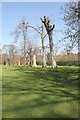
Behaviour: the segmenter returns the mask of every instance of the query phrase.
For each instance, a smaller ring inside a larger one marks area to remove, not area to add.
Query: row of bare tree
[[[45,35],[44,34],[44,29],[45,27],[49,38],[50,55],[50,61],[52,68],[53,68],[57,67],[56,63],[54,59],[54,55],[53,42],[53,32],[55,25],[52,26],[50,23],[50,21],[45,15],[42,19],[41,17],[42,26],[42,30],[41,32],[36,28],[28,24],[29,23],[24,20],[22,20],[20,24],[19,24],[17,28],[14,32],[15,33],[11,33],[15,35],[16,40],[18,40],[19,36],[22,35],[23,37],[24,42],[22,43],[24,44],[23,47],[23,64],[26,65],[26,64],[32,66],[37,66],[36,61],[36,52],[37,52],[39,48],[36,49],[35,47],[33,51],[33,49],[31,45],[27,44],[27,31],[29,27],[33,29],[38,32],[41,37],[42,45],[42,49],[41,47],[42,51],[42,67],[46,67],[47,66],[46,61],[46,55],[45,51],[44,38],[47,36]],[[10,49],[11,54],[8,55],[10,55],[10,59],[11,59],[12,59],[11,55],[13,55],[12,53],[14,49],[12,46],[12,50]],[[19,63],[20,65],[20,61],[19,59]],[[11,60],[9,60],[11,61],[13,60]]]

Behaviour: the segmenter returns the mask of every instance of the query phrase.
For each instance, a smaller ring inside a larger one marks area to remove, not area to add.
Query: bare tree
[[[42,58],[43,62],[42,67],[46,67],[46,56],[45,52],[44,39],[44,24],[42,22],[42,32],[41,36],[42,42]]]
[[[26,65],[26,36],[27,32],[26,34],[27,28],[25,21],[23,21],[22,24],[23,30],[24,42],[24,65]]]
[[[8,45],[4,45],[2,48],[3,54],[4,52],[7,56],[7,58],[6,63],[7,61],[9,65],[14,65],[15,63],[15,61],[17,53],[17,46],[16,46],[12,44]]]
[[[28,22],[27,22],[24,20],[22,20],[21,23],[19,23],[17,28],[16,29],[14,33],[11,34],[15,34],[16,41],[21,34],[23,36],[24,44],[24,48],[23,49],[24,55],[23,60],[24,58],[23,62],[24,60],[23,64],[26,65],[26,42],[27,28]]]
[[[51,65],[54,69],[56,66],[56,64],[54,63],[56,63],[54,59],[54,55],[53,44],[53,32],[55,25],[52,26],[50,23],[50,21],[45,15],[44,18],[41,18],[42,24],[43,22],[46,29],[49,39],[50,50],[51,60]]]
[[[63,39],[65,42],[67,46],[68,50],[68,52],[72,51],[75,46],[77,46],[79,49],[80,43],[80,39],[79,41],[80,37],[80,1],[78,2],[68,2],[63,10],[62,8],[63,13],[64,11],[64,18],[63,19],[66,25],[65,36]]]
[[[41,32],[36,28],[30,25],[26,26],[31,28],[38,32],[41,37],[42,45],[42,67],[46,67],[46,56],[45,52],[44,39],[46,36],[45,34],[44,36],[44,24],[42,22],[42,31]]]

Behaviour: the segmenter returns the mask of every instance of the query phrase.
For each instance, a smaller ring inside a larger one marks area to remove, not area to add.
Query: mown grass
[[[39,67],[35,68],[19,66],[3,66],[2,73],[2,86],[3,90],[2,99],[3,104],[2,105],[2,114],[3,118],[78,118],[78,98],[79,100],[78,91],[78,67],[59,67],[58,69],[44,68]]]

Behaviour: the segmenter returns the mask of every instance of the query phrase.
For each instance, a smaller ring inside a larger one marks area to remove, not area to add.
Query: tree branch
[[[36,28],[32,26],[28,25],[27,27],[33,28],[35,30],[41,35],[41,32]]]

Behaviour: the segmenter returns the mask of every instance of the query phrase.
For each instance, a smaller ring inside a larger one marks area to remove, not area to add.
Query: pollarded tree
[[[54,59],[54,55],[53,42],[53,32],[55,25],[52,26],[50,23],[50,21],[45,15],[42,19],[41,17],[42,24],[43,22],[46,29],[49,39],[50,53],[51,58],[50,56],[51,60],[51,64],[52,68],[55,68],[57,66],[55,60]]]

